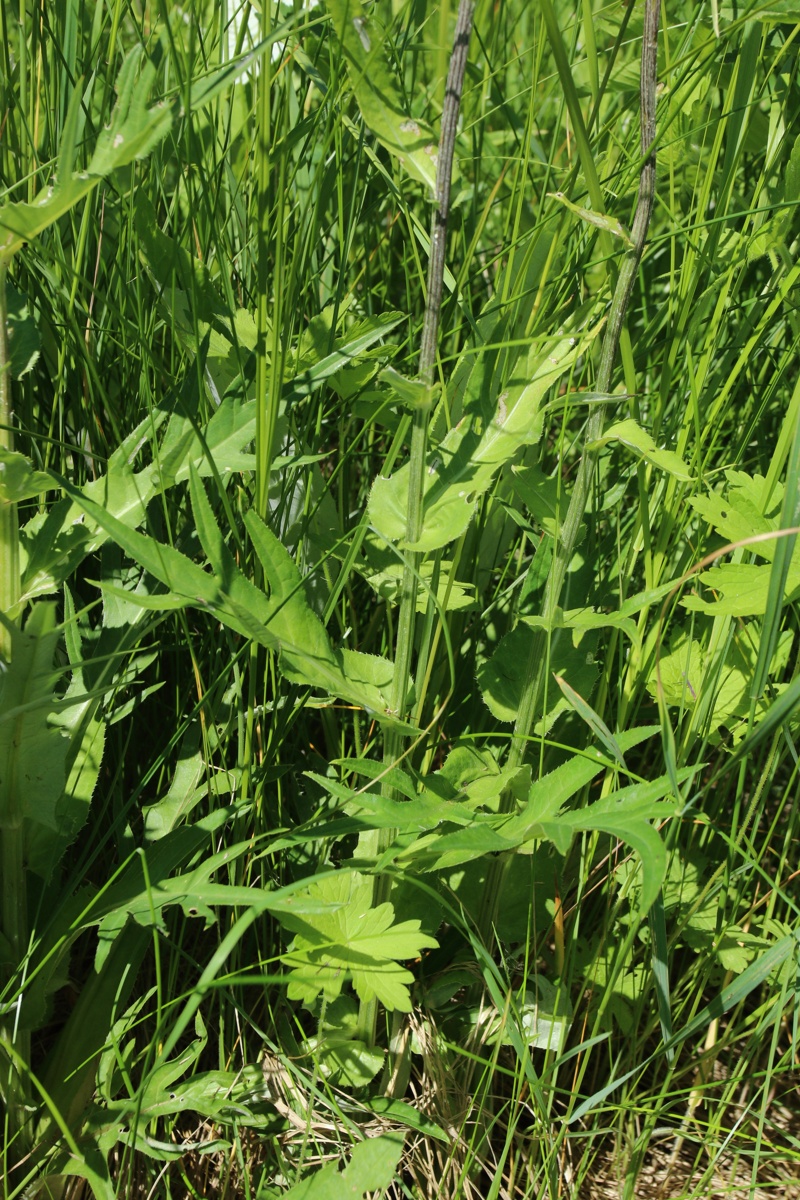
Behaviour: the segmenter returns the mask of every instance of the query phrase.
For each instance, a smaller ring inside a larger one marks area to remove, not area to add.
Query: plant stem
[[[435,206],[432,220],[426,306],[420,349],[418,377],[429,386],[433,385],[443,287],[452,169],[462,90],[474,14],[474,0],[461,0],[457,16],[442,113],[440,142],[437,165]],[[430,403],[426,403],[414,410],[411,438],[409,487],[406,520],[406,546],[396,641],[391,708],[400,719],[404,719],[408,706],[408,684],[411,673],[419,572],[423,555],[413,549],[422,532],[424,481]],[[374,1044],[378,1005],[373,1001],[361,1003],[359,1018],[360,1035],[370,1044]],[[396,837],[396,829],[377,830],[363,839],[362,848],[367,855],[380,854]],[[404,735],[399,729],[389,729],[384,742],[384,761],[388,766],[396,762],[402,752]],[[377,876],[374,885],[373,902],[376,906],[386,900],[390,886],[389,877]],[[398,799],[393,790],[386,786],[386,794]]]
[[[642,163],[636,209],[632,229],[632,245],[621,265],[614,291],[602,348],[596,384],[597,392],[610,392],[613,368],[628,306],[644,249],[655,197],[656,157],[655,149],[656,123],[657,46],[660,0],[646,0],[641,61],[641,141]],[[507,765],[513,769],[523,763],[533,725],[539,711],[547,667],[547,643],[568,568],[573,557],[588,501],[597,457],[593,444],[601,437],[605,416],[605,405],[600,404],[592,412],[587,423],[584,450],[568,510],[560,532],[545,589],[543,604],[544,626],[534,631],[525,670],[522,697],[514,729]],[[506,858],[498,857],[491,860],[486,879],[480,926],[482,935],[487,942],[492,939],[507,862]],[[508,811],[514,799],[509,789],[501,799],[501,811]]]
[[[20,594],[19,569],[19,536],[17,507],[15,503],[0,499],[0,611],[8,618],[15,616]],[[7,325],[6,281],[8,262],[0,258],[0,448],[13,452],[14,442],[12,423],[10,362]],[[5,628],[0,625],[0,657],[8,661],[10,657],[10,636]]]
[[[24,859],[24,830],[21,811],[15,800],[16,787],[14,781],[4,780],[0,785],[10,789],[9,795],[0,796],[0,812],[4,813],[0,829],[2,876],[2,932],[11,949],[11,965],[3,984],[12,980],[27,951],[27,913]],[[0,1092],[5,1100],[7,1128],[5,1142],[12,1157],[11,1164],[0,1158],[3,1178],[7,1178],[11,1165],[24,1157],[27,1148],[23,1134],[29,1099],[27,1083],[11,1059],[4,1056],[0,1063]],[[8,621],[16,618],[20,595],[18,514],[16,503],[0,499],[0,612]],[[11,379],[7,319],[6,282],[8,261],[0,257],[0,448],[13,452]],[[0,1024],[0,1034],[27,1064],[30,1057],[30,1037],[26,1031],[16,1029],[17,1011],[15,1006]],[[5,626],[0,626],[0,662],[9,663],[11,658],[11,634]]]

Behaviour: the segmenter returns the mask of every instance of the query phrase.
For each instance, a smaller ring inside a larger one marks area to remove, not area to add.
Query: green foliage
[[[549,389],[571,368],[596,335],[598,328],[585,332],[579,319],[542,344],[536,339],[529,349],[508,360],[498,349],[507,330],[506,319],[487,318],[486,340],[491,350],[468,350],[455,370],[455,386],[462,389],[463,417],[430,451],[424,485],[422,531],[414,549],[429,551],[445,546],[465,532],[478,502],[500,471],[522,447],[536,443],[541,436],[544,419],[542,402]],[[389,478],[378,477],[370,493],[369,514],[376,528],[388,540],[404,546],[406,500],[409,483],[409,469],[403,466]]]
[[[65,1196],[73,1176],[104,1200],[134,1189],[205,1194],[209,1179],[255,1196],[358,1197],[388,1189],[458,1198],[491,1189],[537,1198],[613,1190],[602,1163],[613,1160],[629,1200],[663,1149],[653,1130],[676,1129],[675,1172],[688,1197],[787,1184],[798,1165],[781,1106],[791,1104],[797,971],[795,903],[798,553],[797,218],[800,171],[795,3],[670,7],[659,36],[657,203],[610,384],[598,380],[612,284],[627,256],[642,156],[637,125],[643,5],[477,5],[459,125],[434,384],[419,379],[431,207],[455,5],[222,6],[26,6],[3,17],[0,255],[7,270],[0,470],[0,822],[3,888],[0,946],[1,1171],[9,1194]],[[524,731],[514,728],[538,671],[544,686]],[[420,486],[421,537],[407,546],[409,500]],[[545,607],[546,582],[563,569],[564,587]],[[586,446],[585,424],[603,410],[602,433]],[[420,483],[411,467],[429,414]],[[688,1153],[697,1127],[710,1154]],[[569,502],[586,487],[575,529]]]
[[[376,12],[366,10],[357,0],[328,0],[327,6],[346,63],[350,83],[366,127],[412,176],[433,191],[436,183],[437,143],[430,125],[422,119],[413,117],[406,105],[387,57],[388,39]]]
[[[291,1200],[349,1200],[353,1197],[363,1198],[366,1193],[387,1187],[391,1182],[403,1148],[403,1138],[394,1132],[380,1136],[369,1138],[354,1145],[349,1161],[342,1172],[338,1171],[336,1164],[329,1164],[300,1182],[283,1194]]]
[[[329,1002],[337,999],[346,978],[350,978],[357,994],[365,1001],[377,997],[388,1010],[412,1011],[408,987],[414,976],[397,961],[417,957],[424,948],[436,947],[437,941],[420,932],[420,921],[414,920],[394,924],[394,911],[390,902],[372,908],[372,887],[370,879],[353,871],[339,871],[310,884],[304,894],[309,900],[327,905],[331,910],[316,917],[309,913],[301,918],[292,913],[281,914],[281,922],[296,935],[282,960],[289,968],[288,997],[310,1003],[321,993]]]
[[[98,136],[93,154],[85,170],[75,171],[77,145],[82,123],[81,94],[77,88],[73,93],[64,125],[56,170],[56,182],[40,194],[33,203],[11,202],[0,206],[0,257],[8,259],[60,217],[69,212],[95,187],[100,179],[148,154],[169,133],[173,120],[172,109],[162,101],[148,110],[147,100],[156,77],[156,66],[148,60],[139,71],[142,50],[139,46],[129,53],[116,80],[117,102],[108,125]]]

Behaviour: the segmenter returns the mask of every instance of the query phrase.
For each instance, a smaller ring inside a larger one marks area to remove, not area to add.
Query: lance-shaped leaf
[[[634,419],[626,419],[611,426],[604,432],[601,438],[591,444],[590,449],[595,450],[613,442],[619,442],[643,459],[677,479],[684,481],[691,481],[693,477],[685,462],[673,451],[658,448],[653,438]]]
[[[541,435],[544,417],[543,401],[547,391],[575,362],[598,331],[598,327],[583,333],[562,331],[543,345],[540,341],[516,357],[503,390],[498,394],[498,354],[496,348],[482,353],[468,382],[464,416],[429,453],[424,485],[422,533],[414,549],[427,552],[444,546],[461,535],[468,525],[480,497],[487,491],[500,469],[525,445],[536,443]],[[407,463],[389,478],[377,478],[370,495],[369,512],[373,524],[386,539],[404,545],[410,470]]]
[[[110,459],[107,474],[86,484],[80,495],[131,528],[143,523],[149,500],[166,488],[187,479],[193,467],[203,476],[215,472],[222,477],[233,471],[252,469],[255,458],[244,451],[255,435],[255,401],[244,402],[232,395],[225,398],[206,426],[200,431],[191,416],[164,407],[151,414],[125,440]],[[22,603],[56,590],[81,561],[103,545],[110,537],[105,526],[95,519],[85,503],[64,499],[44,513],[37,514],[21,529]],[[8,462],[8,486],[29,494],[60,486],[58,477],[35,471],[15,454]],[[153,461],[137,473],[132,471],[129,464],[147,445],[153,445]],[[155,437],[167,422],[160,446],[155,444]],[[182,398],[191,413],[191,395]],[[187,394],[194,385],[193,376],[186,388]],[[7,473],[0,471],[0,488]]]
[[[192,474],[192,495],[197,531],[213,569],[211,573],[172,547],[134,531],[66,481],[59,479],[66,493],[136,561],[168,589],[167,595],[128,595],[130,601],[155,610],[194,607],[204,608],[233,630],[269,648],[280,651],[283,671],[292,679],[374,711],[381,720],[396,723],[389,709],[393,668],[388,660],[333,648],[325,628],[308,603],[299,571],[288,552],[253,512],[247,515],[246,523],[272,592],[268,597],[240,572],[222,537],[196,472]]]
[[[326,0],[345,59],[352,88],[366,126],[413,177],[435,190],[438,143],[430,126],[420,119],[413,119],[402,96],[385,51],[386,34],[380,27],[373,10],[368,15],[360,0]]]
[[[92,798],[99,776],[104,749],[105,725],[97,713],[102,696],[89,694],[83,674],[82,649],[73,600],[69,590],[65,588],[65,641],[72,669],[72,676],[68,689],[51,718],[52,724],[64,732],[61,740],[66,746],[64,766],[66,779],[62,793],[56,804],[55,830],[31,818],[26,821],[25,841],[27,867],[46,880],[88,818]]]
[[[139,158],[145,157],[170,129],[173,117],[172,109],[162,102],[148,110],[146,102],[156,74],[155,65],[148,60],[139,74],[139,66],[143,51],[137,46],[126,57],[116,82],[117,100],[109,127],[101,132],[87,171],[76,173],[74,169],[83,98],[77,88],[73,93],[63,131],[55,183],[42,191],[33,202],[12,202],[0,206],[0,256],[9,258],[71,208],[95,187],[101,178]]]

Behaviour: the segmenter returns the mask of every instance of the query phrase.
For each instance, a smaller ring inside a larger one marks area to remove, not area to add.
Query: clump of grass
[[[6,1195],[62,1193],[81,1175],[96,1195],[219,1193],[262,1197],[351,1186],[408,1196],[707,1195],[710,1188],[789,1189],[795,1176],[796,570],[798,392],[795,383],[796,30],[787,11],[669,6],[657,41],[657,190],[645,255],[635,260],[616,364],[600,350],[634,220],[643,153],[638,95],[644,6],[476,5],[457,131],[439,331],[419,365],[427,302],[434,143],[439,141],[456,13],[451,5],[264,7],[256,31],[249,4],[185,12],[33,7],[3,25],[0,240],[35,198],[86,174],[124,90],[123,62],[145,71],[164,127],[2,256],[7,292],[0,428],[0,835],[19,882],[3,908],[0,1009]],[[410,525],[406,500],[414,446],[420,504]],[[20,763],[28,775],[22,793],[8,782]],[[372,1166],[357,1148],[380,1136]]]

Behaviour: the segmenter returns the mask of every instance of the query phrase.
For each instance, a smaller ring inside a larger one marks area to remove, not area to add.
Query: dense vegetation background
[[[418,378],[440,120],[457,10],[450,0],[192,5],[20,1],[0,5],[0,836],[2,843],[0,1039],[4,1195],[325,1197],[492,1197],[790,1195],[798,1173],[797,615],[800,503],[797,265],[800,152],[797,3],[667,2],[658,34],[657,198],[609,389],[597,388],[605,324],[630,237],[639,180],[643,0],[480,0],[475,9],[456,143],[434,382]],[[582,460],[592,486],[564,540]],[[567,544],[565,586],[550,590]]]

